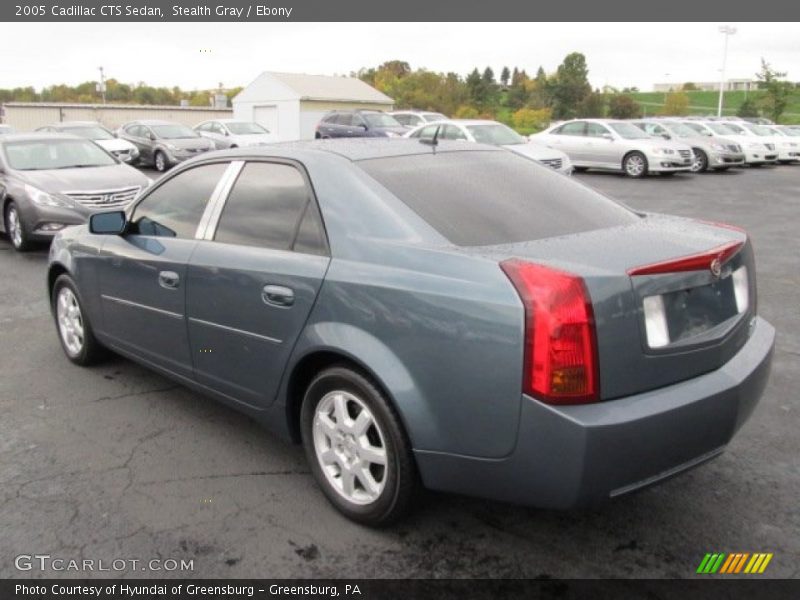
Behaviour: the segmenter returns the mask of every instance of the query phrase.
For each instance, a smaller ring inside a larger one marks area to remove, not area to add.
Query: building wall
[[[4,122],[21,132],[34,130],[39,127],[58,122],[80,120],[97,121],[109,128],[115,129],[125,122],[140,119],[162,119],[178,122],[191,127],[202,121],[219,118],[229,118],[233,115],[231,109],[216,109],[201,107],[155,106],[135,105],[94,105],[43,103],[9,103],[4,105]]]
[[[277,100],[273,101],[265,100],[266,101],[234,102],[233,117],[237,119],[257,122],[268,129],[276,137],[276,141],[290,141],[300,139],[299,119],[300,105],[299,100]],[[275,121],[270,122],[264,121],[256,115],[261,111],[257,109],[262,108],[274,108],[275,116]],[[277,123],[277,130],[274,124]]]

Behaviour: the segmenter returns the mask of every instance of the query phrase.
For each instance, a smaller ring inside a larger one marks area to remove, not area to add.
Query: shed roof
[[[390,105],[394,104],[394,100],[358,78],[348,77],[271,72],[263,72],[234,98],[234,102],[280,99],[291,99],[323,101],[357,102]],[[275,95],[278,88],[282,91],[281,98],[269,98]]]

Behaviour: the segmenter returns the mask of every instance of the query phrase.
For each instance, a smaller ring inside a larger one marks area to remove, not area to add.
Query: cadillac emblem
[[[722,270],[722,265],[720,259],[717,257],[711,262],[709,267],[711,273],[713,277],[717,279],[721,276]]]

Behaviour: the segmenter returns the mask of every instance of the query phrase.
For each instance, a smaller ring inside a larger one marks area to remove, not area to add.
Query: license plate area
[[[671,292],[662,295],[664,310],[670,343],[680,342],[702,334],[733,317],[737,315],[738,311],[733,286],[733,277],[726,277],[710,284]]]

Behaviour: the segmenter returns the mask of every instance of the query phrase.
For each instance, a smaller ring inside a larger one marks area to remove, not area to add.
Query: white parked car
[[[800,131],[794,131],[790,129],[785,129],[779,126],[771,125],[763,125],[755,124],[748,128],[757,133],[760,132],[765,136],[770,135],[775,142],[778,153],[778,161],[782,164],[788,164],[793,162],[800,161],[800,139],[797,137],[800,136]]]
[[[745,164],[749,166],[759,166],[764,164],[776,162],[778,155],[774,145],[766,143],[756,136],[741,132],[743,129],[739,123],[712,121],[687,120],[682,122],[704,135],[729,139],[740,145],[745,155]]]
[[[572,174],[572,164],[568,156],[559,150],[553,149],[539,143],[530,141],[502,123],[489,120],[442,120],[422,125],[408,132],[404,137],[424,139],[431,139],[436,135],[438,139],[474,142],[504,147],[515,153],[531,158],[564,174]]]
[[[134,164],[140,155],[138,148],[127,140],[121,139],[98,122],[90,121],[66,121],[37,128],[38,132],[65,133],[79,136],[93,141],[121,161],[128,164]]]
[[[686,144],[674,141],[654,138],[631,122],[616,120],[583,119],[568,121],[554,126],[543,132],[532,135],[531,139],[563,151],[569,156],[576,170],[595,169],[620,171],[633,178],[643,177],[650,173],[671,174],[691,170],[694,159],[692,148]]]
[[[404,126],[411,128],[431,122],[447,120],[449,118],[441,113],[430,111],[403,110],[401,111],[394,111],[388,113]]]
[[[217,149],[225,149],[243,147],[262,146],[276,141],[275,136],[262,126],[255,122],[233,119],[218,119],[202,122],[195,126],[194,130],[202,136],[212,141]]]

